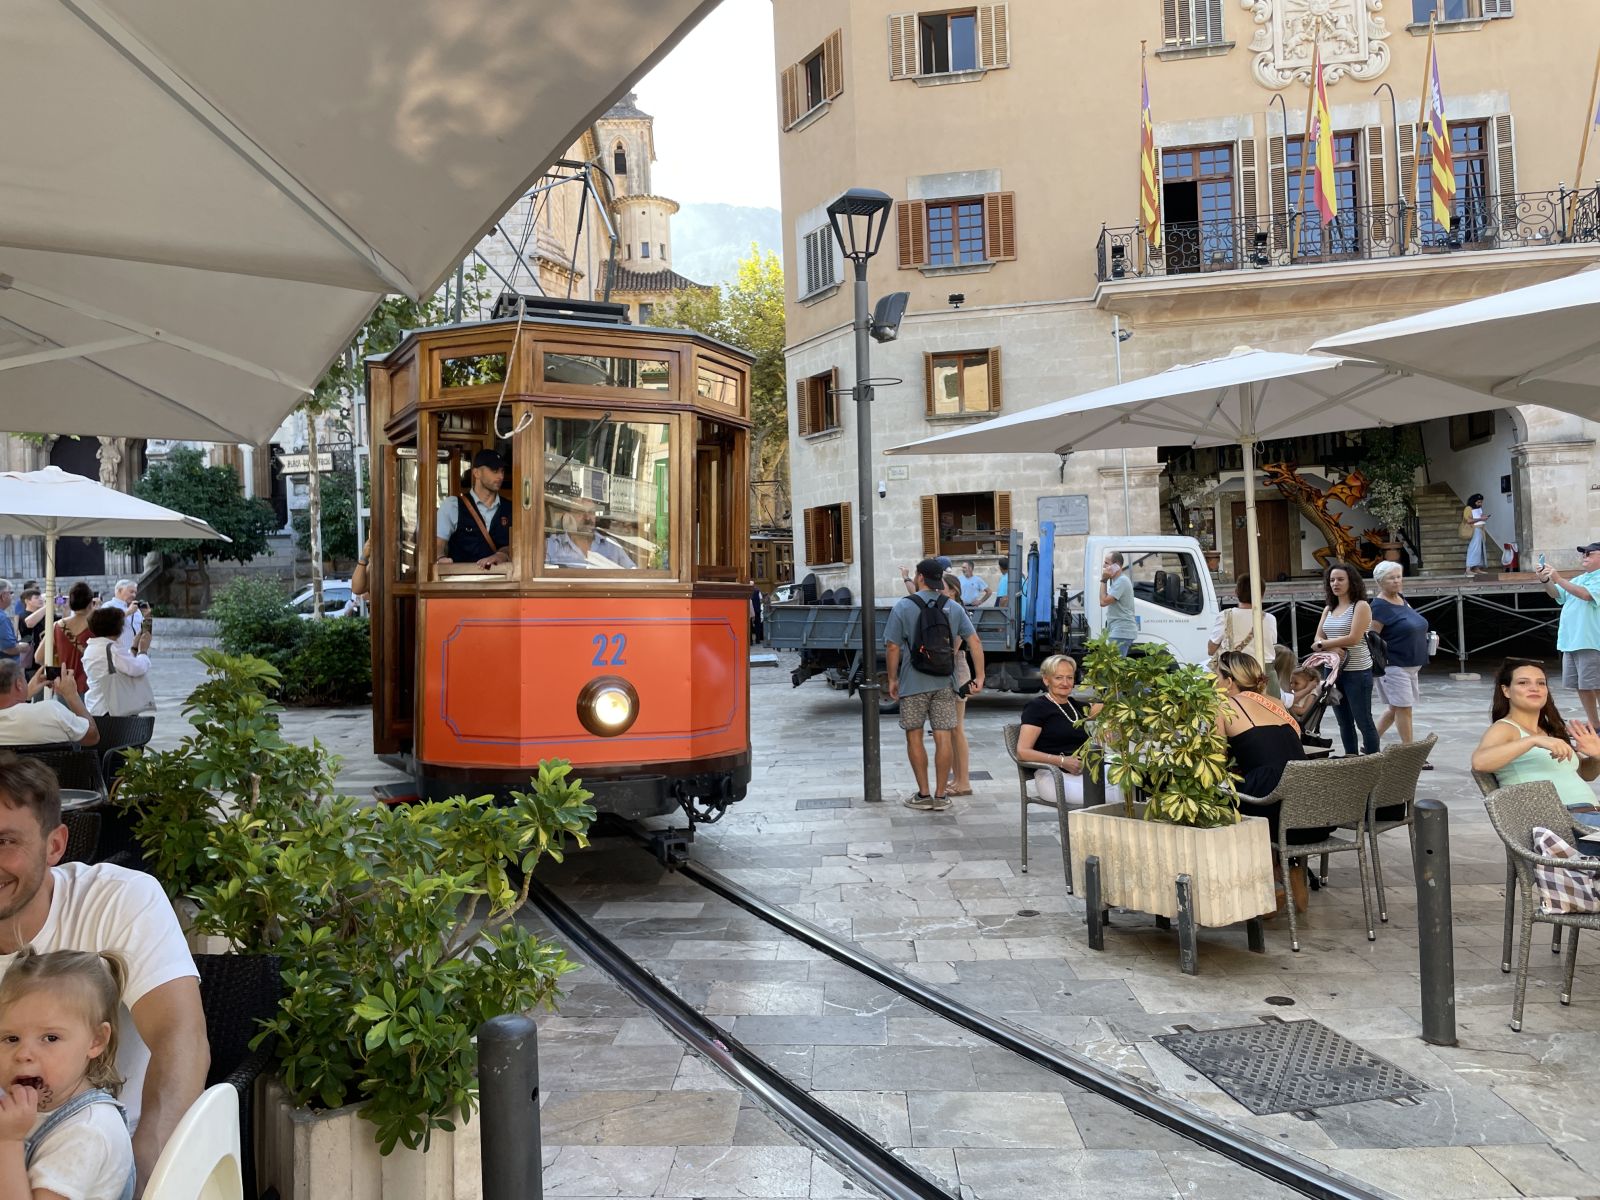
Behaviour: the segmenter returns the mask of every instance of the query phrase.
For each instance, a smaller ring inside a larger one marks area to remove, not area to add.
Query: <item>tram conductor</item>
[[[440,563],[474,563],[486,570],[510,560],[511,504],[499,495],[505,474],[505,462],[494,449],[482,449],[472,459],[469,489],[440,505],[436,520],[435,560]]]

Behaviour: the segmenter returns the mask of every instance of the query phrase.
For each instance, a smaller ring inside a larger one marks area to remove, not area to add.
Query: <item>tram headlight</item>
[[[602,676],[589,681],[580,692],[577,702],[577,713],[580,721],[589,732],[600,737],[619,736],[632,726],[639,713],[639,698],[636,690],[627,680],[612,676]]]

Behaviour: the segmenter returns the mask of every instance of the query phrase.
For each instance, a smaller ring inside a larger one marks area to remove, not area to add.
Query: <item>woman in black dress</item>
[[[1072,699],[1076,681],[1077,664],[1069,655],[1051,655],[1041,665],[1040,670],[1046,691],[1028,701],[1021,713],[1017,757],[1021,762],[1057,767],[1064,773],[1065,793],[1069,803],[1082,804],[1082,763],[1080,753],[1088,735],[1083,723],[1098,710],[1098,706],[1080,704]],[[1036,773],[1029,783],[1029,791],[1038,798],[1054,802],[1054,789]]]

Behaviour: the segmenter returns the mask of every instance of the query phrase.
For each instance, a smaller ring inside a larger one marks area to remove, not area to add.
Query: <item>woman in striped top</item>
[[[1359,730],[1359,753],[1374,754],[1379,751],[1379,739],[1371,712],[1371,700],[1374,685],[1371,656],[1364,639],[1371,624],[1371,609],[1366,600],[1362,577],[1356,569],[1344,561],[1334,560],[1327,564],[1324,573],[1326,606],[1320,620],[1313,645],[1313,650],[1343,652],[1344,660],[1337,682],[1340,699],[1335,711],[1346,756],[1358,753],[1357,734]]]

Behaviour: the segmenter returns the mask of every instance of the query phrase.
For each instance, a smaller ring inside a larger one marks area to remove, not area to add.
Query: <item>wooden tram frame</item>
[[[684,810],[692,822],[713,820],[745,793],[750,777],[748,692],[750,356],[696,332],[624,325],[623,306],[583,305],[586,320],[530,298],[523,316],[409,332],[391,352],[367,360],[372,476],[371,596],[375,750],[412,775],[429,797],[526,785],[541,759],[565,757],[593,793],[598,811],[632,819]],[[544,563],[547,418],[601,419],[607,413],[617,422],[646,418],[669,425],[667,562],[665,570],[559,571]],[[513,504],[511,569],[506,576],[442,575],[434,568],[433,533],[442,482],[452,496],[474,452],[508,443],[495,435],[508,430],[511,460],[500,495]],[[667,363],[665,388],[547,382],[546,357],[555,353]],[[600,738],[579,723],[579,692],[600,676],[621,678],[635,693],[638,717],[621,735]],[[504,381],[445,387],[444,362],[504,355]],[[624,626],[634,649],[607,657],[599,639]],[[499,430],[489,427],[499,401]]]

